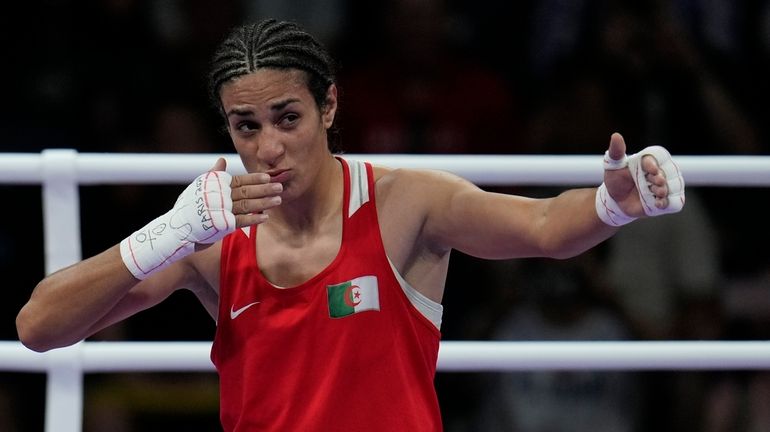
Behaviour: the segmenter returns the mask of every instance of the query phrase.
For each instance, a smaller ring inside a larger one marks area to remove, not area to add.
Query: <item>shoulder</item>
[[[374,165],[373,168],[378,195],[381,191],[385,193],[395,190],[401,193],[412,194],[432,194],[439,193],[444,190],[452,190],[458,187],[466,187],[473,186],[470,182],[452,173],[445,171],[430,169],[422,169],[394,168]]]
[[[428,211],[432,208],[440,207],[447,204],[461,193],[467,191],[474,191],[478,190],[477,186],[457,175],[446,171],[429,169],[390,168],[388,167],[374,166],[374,172],[377,198],[379,207],[384,202],[392,202],[402,208],[409,205],[410,212],[420,208]]]
[[[479,190],[474,184],[452,173],[436,170],[374,167],[376,185],[375,190],[378,213],[381,223],[387,227],[391,225],[409,229],[417,230],[422,234],[433,232],[436,227],[441,227],[456,207],[466,200],[467,193],[474,193]],[[428,240],[424,235],[420,235],[422,239]]]

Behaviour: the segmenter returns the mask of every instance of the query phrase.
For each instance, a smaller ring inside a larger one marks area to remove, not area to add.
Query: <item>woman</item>
[[[17,317],[20,340],[36,352],[68,345],[156,304],[181,287],[192,290],[218,324],[211,356],[221,377],[221,418],[224,430],[421,430],[441,430],[441,419],[433,383],[440,337],[441,303],[450,254],[453,249],[481,258],[572,257],[598,244],[636,217],[678,211],[684,203],[683,181],[667,152],[657,147],[625,159],[625,144],[620,134],[613,134],[605,160],[605,181],[600,188],[570,190],[550,199],[535,199],[487,192],[449,173],[377,167],[333,155],[327,144],[339,102],[331,60],[321,45],[294,24],[270,20],[238,28],[224,41],[214,58],[210,89],[227,123],[228,132],[249,174],[229,176],[223,158],[188,186],[170,210],[107,251],[51,275],[41,281]]]

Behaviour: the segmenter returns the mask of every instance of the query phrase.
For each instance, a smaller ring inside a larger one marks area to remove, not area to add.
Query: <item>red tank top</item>
[[[305,283],[286,289],[276,288],[261,275],[256,258],[256,226],[234,232],[224,239],[222,245],[218,325],[211,355],[220,377],[221,422],[225,431],[368,431],[441,431],[441,418],[434,384],[440,332],[409,300],[384,251],[377,218],[372,167],[368,164],[340,159],[344,171],[343,224],[341,248],[332,263]]]

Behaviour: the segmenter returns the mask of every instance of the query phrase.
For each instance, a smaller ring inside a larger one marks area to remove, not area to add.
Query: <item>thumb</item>
[[[224,158],[220,157],[220,159],[219,157],[214,165],[209,171],[226,171],[226,161]]]
[[[612,134],[610,142],[608,151],[609,157],[613,160],[618,161],[622,160],[626,153],[626,145],[624,139],[620,133],[616,132]]]

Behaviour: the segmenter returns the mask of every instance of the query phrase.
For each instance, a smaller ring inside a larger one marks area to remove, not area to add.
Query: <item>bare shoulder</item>
[[[446,212],[453,202],[462,201],[463,194],[469,192],[473,193],[480,191],[478,187],[464,178],[449,172],[438,170],[401,168],[397,169],[375,167],[376,189],[378,208],[381,215],[381,219],[389,217],[391,212],[401,213],[406,209],[412,214],[420,217],[424,220],[430,216],[435,216]]]
[[[464,191],[479,190],[476,186],[464,179],[452,173],[436,170],[408,169],[395,169],[375,167],[377,205],[379,221],[386,245],[400,244],[403,248],[411,245],[418,248],[423,247],[441,255],[447,248],[443,241],[434,237],[435,224],[444,224],[443,220],[452,207],[452,203],[457,201]]]
[[[378,196],[386,199],[390,196],[395,194],[399,200],[410,200],[414,199],[423,202],[429,202],[463,188],[476,188],[470,182],[452,173],[440,170],[396,168],[373,166]]]

